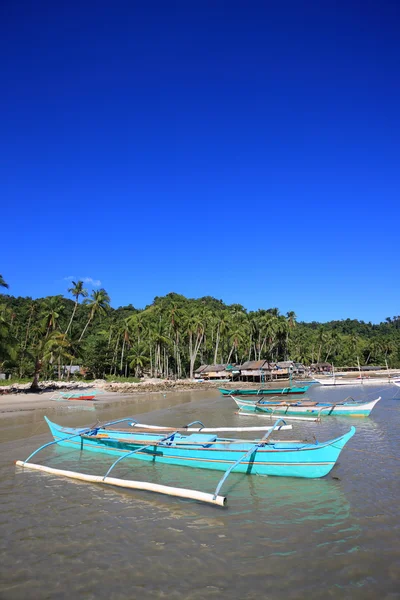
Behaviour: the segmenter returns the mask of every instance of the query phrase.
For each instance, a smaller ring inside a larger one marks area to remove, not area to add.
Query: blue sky
[[[0,7],[1,92],[0,179],[2,256],[0,271],[10,285],[10,294],[36,297],[67,292],[69,277],[89,279],[88,286],[104,285],[115,307],[130,303],[141,308],[171,290],[192,297],[210,295],[252,310],[276,306],[283,312],[294,310],[301,321],[357,318],[374,323],[399,313],[398,238],[400,175],[400,48],[398,37],[400,6],[393,2],[267,2],[256,1],[102,2],[68,3],[3,1]]]

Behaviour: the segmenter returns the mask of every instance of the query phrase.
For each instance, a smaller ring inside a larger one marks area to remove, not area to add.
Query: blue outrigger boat
[[[340,402],[327,402],[299,401],[291,403],[285,401],[260,399],[246,400],[232,396],[241,413],[251,414],[266,413],[275,417],[290,415],[303,416],[307,417],[312,416],[340,416],[363,417],[369,416],[373,408],[381,399],[381,397],[368,402],[363,402],[357,401],[350,397]]]
[[[231,471],[248,474],[312,478],[322,477],[328,474],[336,463],[342,449],[355,432],[354,426],[345,434],[335,439],[324,442],[278,441],[270,439],[271,434],[282,428],[288,429],[281,418],[268,429],[263,438],[256,440],[235,439],[219,437],[214,433],[204,433],[208,431],[201,422],[195,433],[191,433],[190,427],[193,423],[184,428],[179,429],[155,427],[156,431],[135,431],[136,422],[131,419],[123,419],[93,428],[81,428],[63,427],[52,422],[45,417],[47,423],[54,438],[53,442],[46,444],[30,455],[26,461],[17,461],[17,465],[85,480],[138,489],[150,489],[164,493],[171,493],[156,488],[165,487],[147,483],[145,488],[140,482],[129,482],[108,477],[110,472],[121,460],[129,457],[161,464],[166,464],[225,471],[213,495],[191,490],[182,490],[176,487],[174,495],[194,498],[220,505],[224,505],[227,500],[218,493]],[[28,462],[40,450],[53,444],[58,444],[66,447],[103,453],[118,457],[109,469],[104,477],[93,476],[67,471],[61,471]],[[112,429],[108,427],[124,421],[131,423],[129,429]]]
[[[232,395],[239,396],[246,396],[283,395],[299,395],[303,394],[307,391],[309,386],[308,385],[299,387],[297,386],[293,386],[281,388],[270,388],[248,389],[244,388],[236,389],[232,389],[218,388],[220,392],[223,396],[228,396]]]

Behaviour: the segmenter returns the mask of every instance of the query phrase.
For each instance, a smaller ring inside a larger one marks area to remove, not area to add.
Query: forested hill
[[[104,289],[95,290],[89,296],[82,282],[74,282],[69,291],[71,298],[54,296],[38,299],[15,297],[3,294],[0,298],[0,370],[18,377],[29,377],[39,370],[43,376],[52,375],[58,370],[62,375],[62,365],[82,365],[92,376],[115,375],[141,375],[144,371],[154,376],[168,376],[189,377],[200,364],[241,363],[250,359],[268,359],[272,361],[290,359],[307,364],[322,361],[333,362],[337,367],[357,365],[357,356],[362,365],[384,365],[386,360],[391,367],[400,367],[400,315],[379,324],[373,324],[350,319],[325,323],[310,323],[298,322],[294,311],[282,315],[276,307],[249,311],[239,304],[226,305],[222,301],[208,296],[197,299],[190,299],[175,293],[155,298],[152,304],[141,310],[130,305],[114,309],[110,307],[110,298]]]

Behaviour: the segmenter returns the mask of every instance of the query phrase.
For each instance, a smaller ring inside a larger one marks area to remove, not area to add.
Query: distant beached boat
[[[82,390],[79,392],[62,392],[60,391],[55,393],[50,399],[58,401],[61,400],[71,400],[71,401],[75,400],[92,401],[96,400],[98,395],[104,393],[100,390]]]
[[[375,405],[380,401],[381,397],[369,402],[360,402],[348,399],[341,402],[325,402],[299,401],[294,403],[271,401],[261,399],[257,401],[246,400],[232,396],[240,411],[253,414],[258,413],[268,413],[274,416],[290,415],[313,416],[338,416],[365,417],[369,416]]]
[[[252,389],[248,389],[244,388],[231,390],[229,389],[219,388],[220,393],[224,396],[228,396],[232,395],[239,396],[251,396],[278,395],[282,395],[303,394],[307,391],[309,386],[304,386],[300,387],[292,386],[293,387],[277,388],[270,389],[268,388]]]
[[[323,386],[348,386],[369,385],[392,384],[396,381],[391,377],[367,377],[363,376],[356,378],[349,379],[344,378],[334,377],[324,379],[320,379],[316,378],[316,382]]]

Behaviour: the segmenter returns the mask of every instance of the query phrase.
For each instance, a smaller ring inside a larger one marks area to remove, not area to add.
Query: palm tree
[[[25,350],[27,346],[29,335],[32,319],[33,315],[36,311],[37,305],[36,301],[32,300],[30,305],[28,311],[29,316],[27,325],[25,339],[23,347],[23,350]]]
[[[231,349],[228,357],[227,362],[230,363],[233,352],[235,352],[235,358],[237,363],[238,359],[238,350],[240,346],[244,343],[246,339],[247,329],[244,323],[239,320],[236,323],[234,328],[230,336]]]
[[[14,360],[17,355],[17,341],[11,331],[10,321],[10,317],[11,311],[6,305],[0,305],[0,365],[2,365],[4,361],[9,359]]]
[[[218,350],[219,348],[220,338],[227,334],[231,325],[230,320],[230,315],[228,311],[224,310],[221,314],[217,327],[216,340],[214,356],[214,364],[217,364]],[[221,357],[221,363],[222,361],[222,355]]]
[[[88,326],[97,314],[101,315],[105,315],[109,309],[110,303],[110,298],[105,289],[101,288],[101,289],[92,291],[91,298],[84,300],[84,304],[88,305],[90,309],[89,318],[80,336],[79,341],[81,341],[85,333]]]
[[[62,296],[54,296],[46,299],[43,309],[42,325],[46,330],[46,339],[49,335],[50,331],[55,331],[56,327],[57,329],[58,320],[61,314],[65,309],[65,305],[62,304]]]
[[[72,315],[67,328],[64,334],[67,334],[70,328],[73,321],[78,304],[80,295],[85,299],[88,295],[87,290],[83,288],[83,281],[80,280],[77,282],[72,281],[73,287],[69,288],[68,292],[72,294],[75,299],[75,303]]]
[[[3,287],[8,289],[9,287],[9,286],[6,282],[1,274],[0,275],[0,287]]]
[[[197,312],[192,312],[187,315],[186,327],[185,327],[188,338],[189,344],[189,352],[190,374],[190,378],[193,379],[194,373],[194,366],[204,335],[204,325],[200,316]]]
[[[275,344],[276,339],[278,331],[278,321],[279,317],[276,316],[269,311],[267,311],[264,315],[260,317],[259,322],[259,326],[261,335],[263,335],[263,339],[261,345],[258,352],[258,360],[261,360],[261,356],[265,345],[268,341],[268,347],[267,352],[268,358],[272,358],[272,351]]]
[[[149,357],[145,353],[145,345],[141,343],[140,344],[136,344],[131,348],[128,359],[130,360],[130,367],[135,370],[135,376],[138,377],[141,373],[144,365],[149,362]]]
[[[121,327],[122,338],[123,340],[121,355],[120,364],[120,373],[122,374],[123,370],[124,358],[125,346],[129,351],[130,343],[130,335],[128,321],[129,320],[125,319]],[[126,370],[127,366],[126,364],[125,372],[126,374]]]
[[[169,310],[168,318],[170,322],[170,326],[174,334],[173,339],[173,349],[176,371],[176,375],[179,380],[182,372],[181,360],[180,341],[181,324],[183,316],[178,304],[175,302],[173,302]]]
[[[53,364],[55,358],[58,358],[59,372],[60,377],[60,371],[61,359],[71,359],[72,357],[69,351],[70,343],[66,337],[66,335],[61,333],[58,331],[52,331],[48,337],[41,337],[38,342],[35,349],[35,364],[33,381],[30,389],[33,391],[39,391],[39,385],[38,385],[40,373],[44,365]]]
[[[291,329],[295,327],[296,326],[296,322],[297,316],[294,311],[291,311],[287,312],[286,316],[289,326]]]

